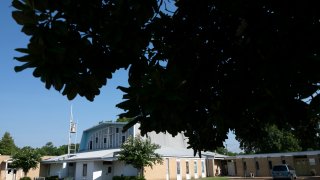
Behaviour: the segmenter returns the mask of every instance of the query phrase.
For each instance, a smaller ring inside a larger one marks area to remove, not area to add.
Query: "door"
[[[235,165],[233,161],[229,161],[227,162],[228,172],[228,176],[235,176],[236,175],[235,170]]]
[[[113,176],[113,169],[112,165],[107,165],[106,168],[106,177],[105,175],[106,179],[107,180],[112,180]]]

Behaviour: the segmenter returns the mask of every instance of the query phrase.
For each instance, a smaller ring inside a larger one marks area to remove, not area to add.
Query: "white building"
[[[119,122],[102,122],[95,126],[84,131],[81,139],[79,152],[75,154],[68,154],[49,159],[42,161],[43,170],[41,176],[59,176],[59,178],[67,178],[79,180],[111,180],[113,176],[136,176],[138,172],[135,168],[122,162],[117,160],[117,154],[120,150],[121,144],[130,136],[135,136],[139,134],[139,125],[135,125],[125,132],[122,132],[123,126],[127,123]],[[214,176],[219,168],[220,160],[224,158],[225,156],[210,152],[202,152],[202,158],[195,156],[192,149],[187,149],[187,139],[181,133],[174,137],[169,134],[162,133],[158,134],[152,132],[148,134],[152,142],[162,146],[157,151],[164,159],[163,164],[158,164],[152,168],[145,168],[144,176],[148,179],[157,179],[161,180],[178,179],[195,179],[208,176]]]

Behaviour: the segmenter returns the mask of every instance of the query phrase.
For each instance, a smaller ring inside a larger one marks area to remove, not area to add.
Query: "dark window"
[[[83,176],[87,176],[87,164],[83,164],[83,173],[82,171],[83,175],[82,173]]]
[[[286,164],[286,160],[282,160],[282,164]]]
[[[125,136],[122,136],[122,143],[126,142],[125,141]]]
[[[119,128],[116,128],[116,133],[119,133]]]
[[[269,169],[272,169],[272,161],[268,161],[269,167]]]
[[[186,174],[189,174],[189,163],[190,162],[186,161]]]
[[[288,171],[286,166],[284,165],[277,165],[279,166],[274,166],[273,169],[273,171]]]
[[[243,167],[245,171],[247,168],[246,162],[243,162]]]
[[[90,141],[89,145],[89,149],[92,150],[92,141]]]
[[[112,171],[112,167],[110,165],[108,168],[108,173],[111,173]]]
[[[69,167],[70,165],[72,168],[73,164],[74,163],[69,163]]]
[[[106,138],[104,138],[104,143],[106,143]]]
[[[14,168],[11,163],[8,163],[7,168],[8,169]],[[1,163],[0,162],[0,164],[1,164]]]
[[[258,171],[259,169],[259,162],[257,161],[255,162],[256,168]]]
[[[98,143],[98,137],[96,137],[95,141],[96,139],[96,143]]]

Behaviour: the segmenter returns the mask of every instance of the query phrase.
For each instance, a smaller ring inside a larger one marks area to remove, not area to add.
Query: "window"
[[[87,164],[83,164],[83,169],[82,176],[87,176]]]
[[[309,158],[309,165],[316,165],[316,161],[315,158]]]
[[[112,168],[113,167],[109,166],[107,172],[110,173],[112,172]]]
[[[205,173],[205,170],[204,161],[201,161],[202,174],[203,173]]]
[[[286,160],[282,160],[282,164],[286,164]]]
[[[119,128],[116,128],[116,133],[119,133]]]
[[[272,161],[268,161],[270,171],[272,168]]]
[[[104,143],[106,143],[106,138],[104,138]]]
[[[96,143],[98,143],[98,137],[96,137],[95,141],[96,139]]]
[[[198,173],[197,169],[198,171],[197,165],[197,161],[194,161],[194,173],[197,174]]]
[[[169,175],[169,160],[170,159],[166,158],[166,174]]]
[[[122,143],[126,142],[125,141],[125,136],[122,136]]]
[[[246,162],[243,162],[243,167],[245,171],[247,168]]]
[[[257,161],[255,162],[256,168],[256,170],[259,170],[259,162]]]
[[[186,174],[189,174],[189,161],[186,161]]]
[[[177,163],[177,175],[180,175],[181,174],[180,169],[180,161],[175,162]]]
[[[92,141],[90,141],[89,144],[89,149],[92,150]]]

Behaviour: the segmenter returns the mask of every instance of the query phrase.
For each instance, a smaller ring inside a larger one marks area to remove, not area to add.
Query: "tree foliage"
[[[14,68],[18,72],[32,67],[33,75],[41,80],[48,89],[53,88],[72,99],[79,95],[93,101],[95,96],[100,94],[100,88],[105,85],[115,71],[121,68],[129,69],[129,87],[118,87],[125,93],[124,100],[116,106],[126,111],[120,117],[133,118],[127,126],[140,122],[142,135],[149,131],[166,132],[175,135],[182,131],[189,140],[189,145],[197,151],[214,149],[222,146],[230,128],[234,131],[238,139],[262,139],[262,132],[268,125],[275,125],[280,129],[286,128],[298,138],[309,139],[304,146],[315,147],[319,142],[319,119],[320,95],[318,95],[320,78],[320,20],[320,14],[317,1],[289,0],[274,1],[204,0],[173,1],[165,0],[93,0],[89,1],[79,0],[13,0],[13,17],[22,27],[22,32],[31,37],[27,47],[15,49],[26,55],[14,58],[24,64]],[[171,13],[165,9],[173,9]]]
[[[238,155],[238,153],[232,152],[227,149],[228,148],[222,147],[218,147],[215,151],[216,153],[229,156],[234,156]]]
[[[138,169],[138,171],[143,173],[143,168],[148,166],[152,168],[153,166],[154,165],[158,163],[162,164],[162,159],[159,153],[154,152],[161,147],[160,146],[151,142],[150,138],[143,139],[140,135],[135,137],[130,136],[122,145],[121,147],[121,151],[119,153],[118,160],[123,161],[128,164],[131,164],[133,167]]]
[[[300,145],[301,144],[299,140],[289,131],[282,129],[283,130],[278,129],[276,125],[271,125],[266,127],[262,132],[261,130],[262,136],[261,134],[262,139],[257,139],[253,138],[243,139],[240,140],[240,146],[245,152],[246,153],[269,153],[288,152],[301,151],[302,149]]]
[[[0,141],[0,154],[3,155],[10,155],[14,154],[17,150],[18,149],[15,144],[13,139],[9,132],[5,132],[3,136]]]
[[[49,155],[50,156],[57,156],[61,155],[69,153],[68,152],[68,145],[64,145],[58,146],[60,147],[54,146],[55,145],[51,142],[47,142],[45,145],[40,148],[37,149],[38,153],[42,155],[43,156]],[[76,144],[78,150],[79,145],[80,144]]]
[[[118,122],[129,122],[133,119],[131,118],[121,117],[123,118],[119,118],[115,121]]]
[[[26,176],[29,170],[32,169],[36,169],[41,160],[41,157],[39,153],[34,149],[28,146],[24,147],[15,153],[12,157],[12,166],[16,168],[24,170],[23,171],[25,176]]]

